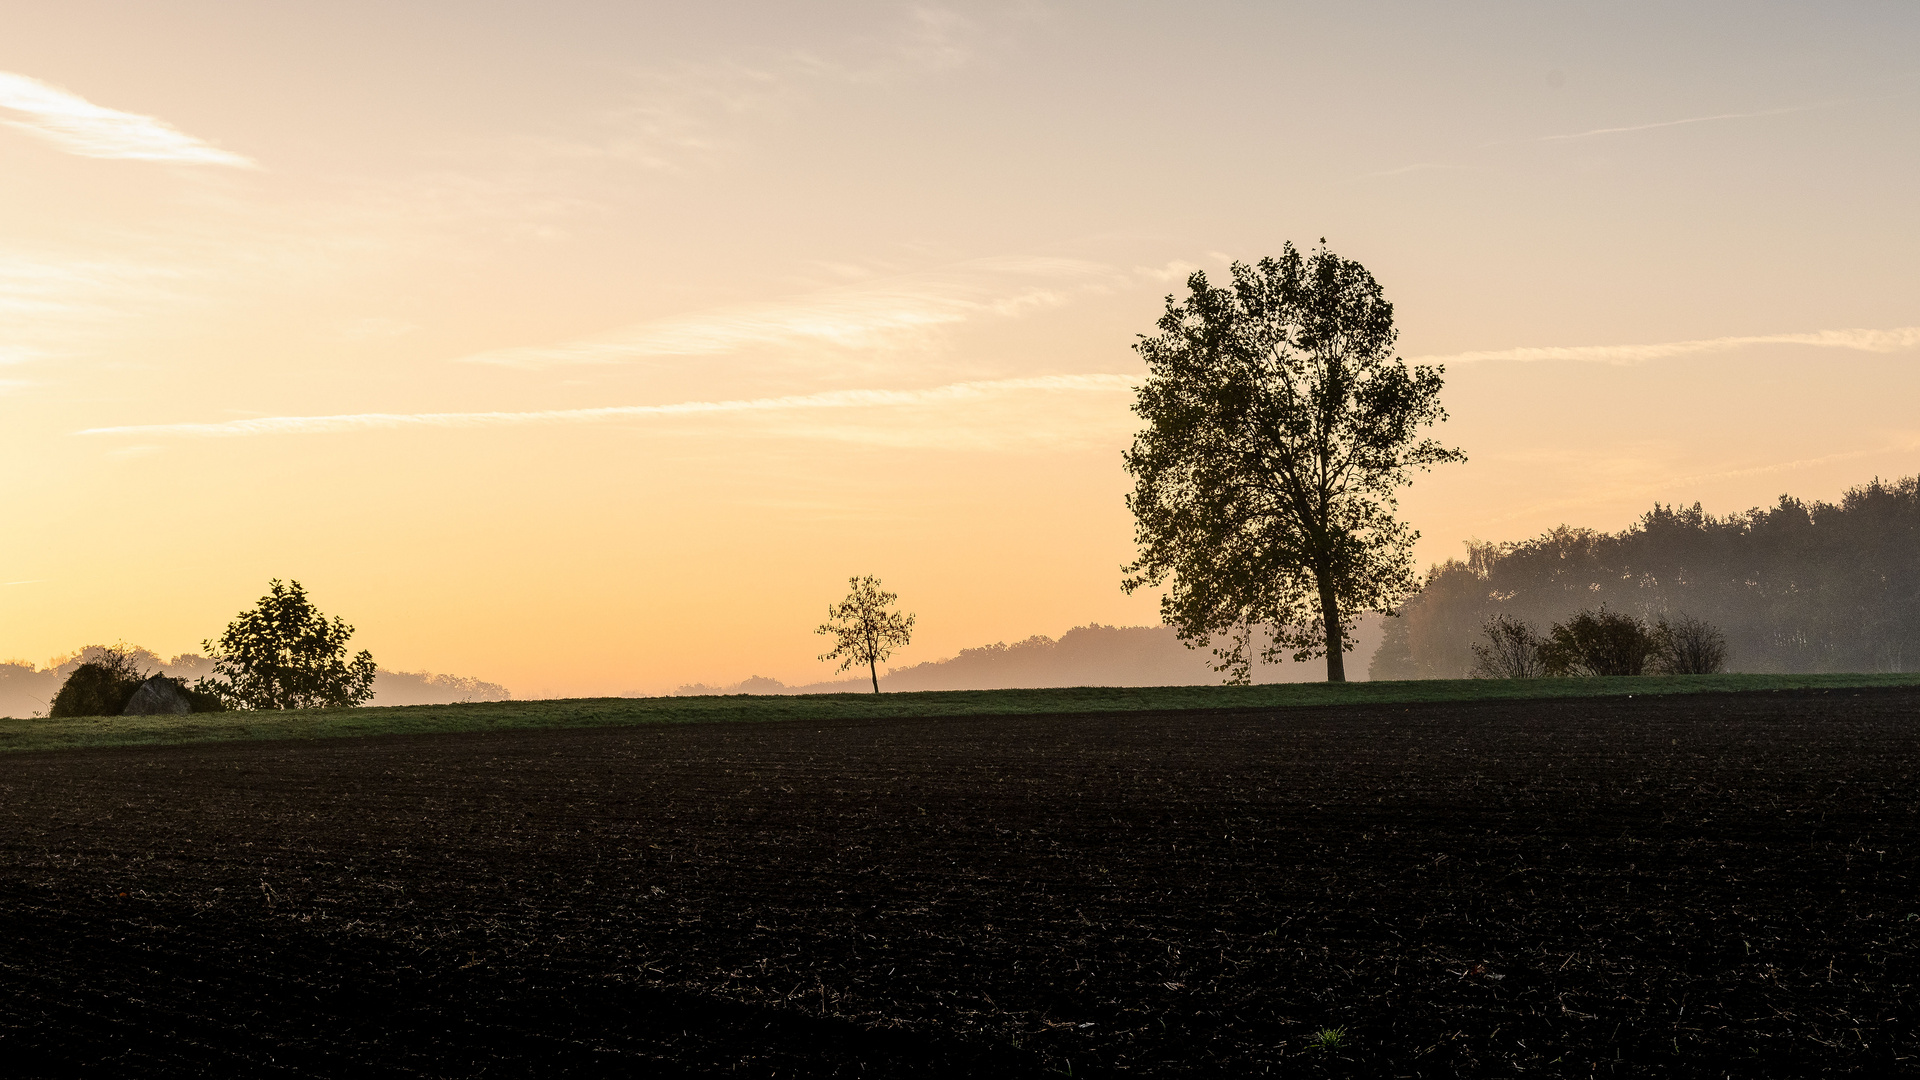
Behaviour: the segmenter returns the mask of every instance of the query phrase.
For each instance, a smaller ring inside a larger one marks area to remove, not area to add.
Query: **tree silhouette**
[[[1148,423],[1124,458],[1136,485],[1127,502],[1135,518],[1139,560],[1126,567],[1125,591],[1173,580],[1161,606],[1163,619],[1198,646],[1225,638],[1214,650],[1230,682],[1250,681],[1257,626],[1271,639],[1259,655],[1269,662],[1288,650],[1297,661],[1325,654],[1329,681],[1342,681],[1355,613],[1368,609],[1388,611],[1415,586],[1410,551],[1417,534],[1395,518],[1397,489],[1411,481],[1410,470],[1465,458],[1418,433],[1446,418],[1439,402],[1443,368],[1407,366],[1394,355],[1393,308],[1365,268],[1328,251],[1324,242],[1307,258],[1288,243],[1280,258],[1231,266],[1232,288],[1213,288],[1202,271],[1192,274],[1184,302],[1168,296],[1158,335],[1135,344],[1149,370],[1133,410]]]
[[[356,706],[371,698],[376,665],[365,649],[349,660],[346,649],[354,628],[337,617],[330,621],[311,604],[299,582],[274,580],[254,608],[241,612],[218,640],[202,643],[215,663],[213,677],[201,680],[198,688],[216,694],[231,707],[243,709],[290,709]]]
[[[878,578],[869,575],[849,577],[850,592],[847,598],[829,608],[829,622],[817,628],[815,633],[835,636],[836,646],[818,658],[823,661],[838,659],[842,661],[836,671],[844,671],[858,663],[869,667],[874,692],[878,694],[877,664],[887,659],[893,650],[908,645],[915,619],[913,614],[902,614],[889,610],[897,600],[897,594],[884,591]]]

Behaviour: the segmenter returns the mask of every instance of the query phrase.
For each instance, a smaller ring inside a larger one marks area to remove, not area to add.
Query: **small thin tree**
[[[1540,653],[1543,642],[1531,626],[1522,620],[1502,614],[1494,614],[1484,625],[1484,641],[1470,646],[1476,661],[1469,673],[1470,678],[1506,679],[1539,677],[1545,673]]]
[[[1658,666],[1663,674],[1714,674],[1724,669],[1728,651],[1724,634],[1716,627],[1697,617],[1681,613],[1672,620],[1661,619],[1653,631],[1658,653]]]
[[[839,671],[845,671],[857,664],[868,665],[874,692],[878,694],[877,664],[887,659],[894,649],[904,647],[909,643],[916,616],[892,611],[898,595],[882,590],[879,578],[869,575],[849,577],[850,592],[847,598],[829,608],[829,621],[816,629],[815,633],[834,636],[836,647],[818,658],[823,661],[840,659]]]

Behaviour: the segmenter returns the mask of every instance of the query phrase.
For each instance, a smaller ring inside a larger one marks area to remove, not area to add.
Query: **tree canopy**
[[[230,707],[244,709],[293,709],[358,706],[372,697],[376,665],[365,649],[349,659],[346,646],[355,629],[337,617],[329,620],[311,604],[300,582],[273,580],[254,608],[240,612],[218,640],[202,643],[214,663],[214,675],[201,681],[200,688],[216,694]]]
[[[1420,433],[1447,417],[1439,402],[1444,368],[1407,365],[1394,355],[1393,308],[1365,267],[1327,251],[1324,243],[1306,257],[1288,243],[1279,258],[1231,266],[1232,287],[1214,287],[1202,271],[1190,276],[1185,300],[1169,296],[1155,335],[1135,344],[1149,371],[1132,408],[1146,423],[1124,458],[1136,486],[1126,501],[1135,516],[1139,559],[1125,568],[1125,590],[1173,582],[1162,600],[1162,617],[1192,644],[1214,646],[1230,681],[1249,681],[1256,649],[1261,660],[1327,658],[1328,679],[1341,682],[1355,614],[1364,610],[1388,611],[1415,586],[1410,551],[1418,534],[1396,519],[1396,490],[1411,481],[1411,471],[1465,458]]]
[[[882,590],[879,578],[868,575],[849,577],[850,592],[846,599],[829,607],[829,621],[816,629],[816,633],[835,637],[835,647],[818,658],[823,661],[840,659],[838,671],[844,671],[858,664],[868,666],[874,692],[878,693],[877,664],[887,659],[893,650],[909,644],[915,616],[891,611],[898,595]]]

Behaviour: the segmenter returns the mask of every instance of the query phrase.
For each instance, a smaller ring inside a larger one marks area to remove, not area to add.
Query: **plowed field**
[[[1866,689],[1258,711],[660,726],[22,753],[0,758],[0,1055],[9,1074],[484,1075],[979,1075],[1732,1076],[1888,1075],[1914,1066],[1920,956],[1920,689]]]

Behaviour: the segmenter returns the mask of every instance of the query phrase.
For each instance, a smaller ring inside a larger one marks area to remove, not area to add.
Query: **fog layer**
[[[398,672],[378,669],[374,685],[374,697],[368,704],[386,706],[505,700],[513,697],[507,687],[470,677],[420,672]],[[107,650],[95,644],[53,661],[43,668],[21,660],[0,663],[0,716],[26,718],[46,715],[51,699],[75,668]],[[193,681],[213,673],[213,661],[195,654],[185,654],[166,660],[146,648],[122,646],[121,650],[132,656],[144,671]]]
[[[1223,678],[1211,665],[1216,660],[1209,649],[1189,649],[1168,626],[1115,627],[1097,624],[1072,628],[1058,639],[1037,635],[1012,644],[1000,643],[962,650],[955,657],[882,672],[880,680],[882,691],[956,690],[1085,686],[1217,685]],[[757,676],[729,685],[685,684],[676,689],[679,695],[726,694],[787,694],[870,691],[864,672],[857,677],[790,686],[775,679]],[[1256,683],[1317,681],[1326,677],[1323,661],[1258,665],[1252,674]],[[1355,631],[1359,641],[1350,654],[1350,670],[1365,671],[1382,638],[1382,617],[1371,614],[1362,616]]]

